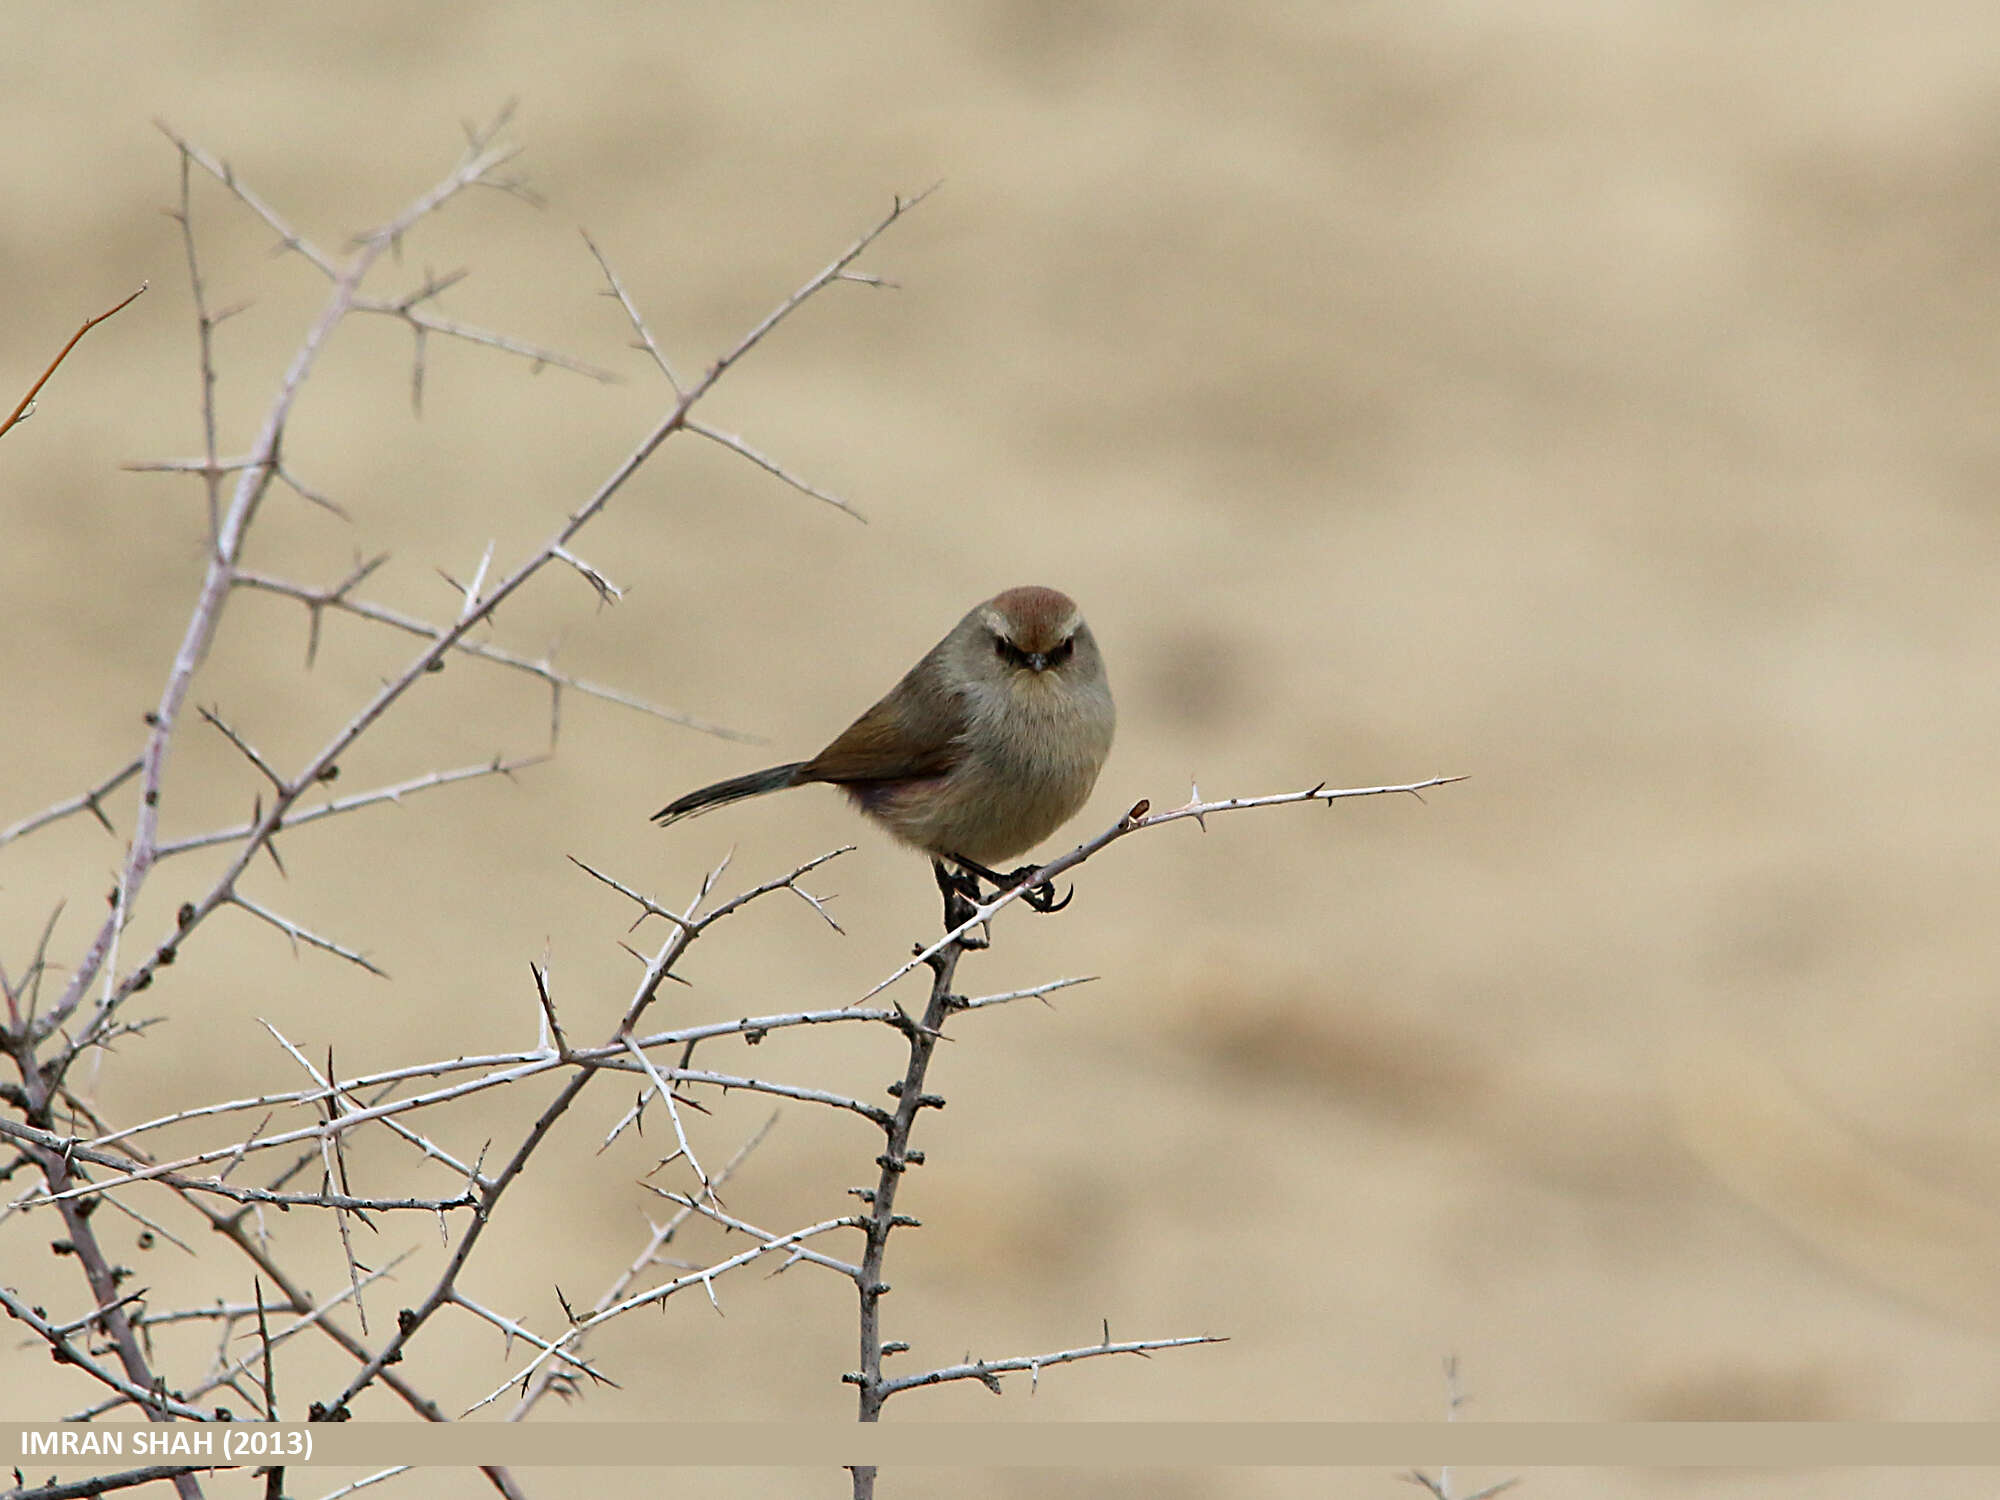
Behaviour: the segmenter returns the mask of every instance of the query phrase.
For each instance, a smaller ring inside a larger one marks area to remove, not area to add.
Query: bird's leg
[[[1039,867],[1032,865],[1022,867],[1009,874],[1002,875],[962,856],[953,855],[952,859],[974,878],[973,895],[978,896],[976,878],[983,878],[992,883],[1000,890],[1007,890],[1019,885]],[[1068,905],[1074,894],[1074,887],[1058,901],[1052,881],[1046,881],[1025,891],[1021,899],[1035,911],[1045,914],[1059,911]]]
[[[941,860],[934,858],[932,862],[935,879],[944,900],[944,924],[947,931],[956,929],[972,917],[981,896],[976,877],[968,873],[951,869]],[[989,937],[984,933],[977,935],[967,931],[959,940],[968,949],[988,947]]]

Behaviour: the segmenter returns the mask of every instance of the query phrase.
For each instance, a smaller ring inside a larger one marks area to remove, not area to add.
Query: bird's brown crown
[[[1040,586],[1022,586],[1007,590],[988,602],[986,619],[994,632],[1022,652],[1052,652],[1073,634],[1079,623],[1077,607],[1069,597],[1057,590]]]

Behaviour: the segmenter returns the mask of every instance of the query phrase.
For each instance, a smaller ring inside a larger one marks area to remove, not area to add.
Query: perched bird
[[[979,899],[978,877],[1008,885],[1028,872],[1001,877],[993,868],[1039,844],[1079,810],[1090,794],[1112,742],[1116,713],[1099,647],[1072,600],[1054,589],[1028,585],[1008,590],[973,608],[878,702],[812,758],[740,776],[683,795],[653,816],[662,825],[749,797],[808,783],[828,783],[845,789],[855,805],[901,841],[931,855],[950,925],[963,920],[965,898]],[[1060,909],[1046,886],[1027,898],[1039,911]]]

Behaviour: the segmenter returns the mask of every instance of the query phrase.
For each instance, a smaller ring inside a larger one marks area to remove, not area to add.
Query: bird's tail
[[[664,827],[682,819],[740,800],[798,784],[798,774],[808,763],[797,762],[743,775],[702,788],[676,799],[654,815],[652,820]]]

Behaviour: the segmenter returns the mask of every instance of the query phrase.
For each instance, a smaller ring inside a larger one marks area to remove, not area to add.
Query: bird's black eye
[[[1047,659],[1053,665],[1058,665],[1068,660],[1073,653],[1074,647],[1074,637],[1064,638],[1064,640],[1047,653]]]
[[[1005,661],[1011,661],[1018,657],[1019,653],[1005,637],[996,635],[994,639],[994,645],[997,657]]]

